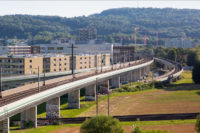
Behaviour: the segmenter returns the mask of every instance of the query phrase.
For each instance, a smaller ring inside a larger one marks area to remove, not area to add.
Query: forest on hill
[[[178,9],[166,8],[162,9],[156,8],[118,8],[106,10],[98,14],[94,14],[89,16],[83,16],[70,18],[55,16],[44,16],[22,15],[8,15],[0,17],[0,38],[8,38],[29,39],[33,41],[33,43],[43,43],[48,42],[52,39],[58,37],[64,37],[64,36],[77,38],[79,29],[87,27],[92,27],[96,28],[98,33],[98,37],[105,40],[109,42],[119,42],[122,36],[124,43],[133,43],[134,28],[137,27],[139,28],[137,33],[138,43],[143,43],[143,37],[146,36],[148,37],[147,43],[154,43],[156,38],[156,32],[160,33],[159,34],[159,41],[161,45],[166,39],[173,38],[177,38],[186,37],[191,39],[195,42],[200,42],[200,10],[188,9]]]

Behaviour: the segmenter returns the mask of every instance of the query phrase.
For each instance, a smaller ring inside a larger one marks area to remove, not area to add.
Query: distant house
[[[166,48],[170,47],[181,48],[190,48],[194,46],[191,41],[185,38],[176,38],[172,39],[168,41],[165,42],[165,46]]]

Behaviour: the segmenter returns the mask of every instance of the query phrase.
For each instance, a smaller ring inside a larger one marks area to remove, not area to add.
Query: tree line
[[[21,15],[8,15],[0,17],[0,38],[10,38],[29,39],[33,41],[30,43],[45,43],[57,37],[72,37],[77,38],[78,34],[80,28],[93,27],[97,29],[98,33],[98,37],[103,39],[109,42],[120,42],[120,38],[124,38],[123,39],[122,43],[127,44],[135,41],[133,36],[135,27],[138,27],[137,40],[138,43],[143,43],[143,39],[144,35],[148,36],[147,44],[155,44],[156,32],[159,32],[159,40],[161,45],[167,39],[171,38],[184,37],[188,37],[192,39],[196,43],[200,42],[199,35],[200,37],[200,10],[186,9],[175,9],[167,8],[163,9],[155,8],[117,8],[103,11],[99,14],[94,14],[87,17],[83,16],[70,18],[55,16],[43,16]]]

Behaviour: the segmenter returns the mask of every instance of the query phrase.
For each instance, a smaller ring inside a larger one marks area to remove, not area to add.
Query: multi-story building
[[[51,55],[47,55],[49,56],[44,56],[43,61],[43,68],[45,72],[58,72],[69,71],[70,69],[70,56],[66,55],[57,55],[53,56]]]
[[[11,55],[22,55],[35,54],[39,54],[40,52],[40,46],[31,46],[24,44],[15,44],[17,45],[2,46],[0,46],[0,55],[8,55],[6,54]]]
[[[4,56],[0,57],[0,65],[2,68],[2,75],[5,76],[12,76],[19,75],[34,74],[38,73],[38,66],[39,68],[39,72],[42,73],[43,71],[43,58],[38,56],[30,56],[32,57],[26,56],[25,57],[19,56]]]
[[[170,47],[181,48],[190,48],[194,46],[191,41],[186,38],[174,38],[165,42],[165,46],[166,48]]]
[[[126,45],[117,46],[113,45],[112,48],[111,53],[112,51],[112,60],[114,64],[121,62],[125,62],[134,60],[135,48],[135,47],[131,45],[132,46]]]
[[[110,54],[98,54],[96,55],[76,55],[75,58],[75,69],[79,70],[80,69],[87,69],[96,67],[100,68],[99,67],[107,66],[110,65]]]
[[[24,56],[20,55],[0,56],[0,65],[2,68],[2,75],[5,76],[25,75],[32,74],[37,74],[39,69],[39,73],[48,72],[62,72],[71,70],[72,67],[71,62],[71,55],[62,55],[57,54],[57,55],[50,54],[48,55],[28,55]],[[97,67],[97,68],[110,65],[110,54],[99,54],[95,55],[75,55],[74,58],[74,69],[76,70],[93,68]]]
[[[80,41],[84,41],[93,40],[97,38],[97,30],[94,28],[83,28],[79,30],[79,39]]]

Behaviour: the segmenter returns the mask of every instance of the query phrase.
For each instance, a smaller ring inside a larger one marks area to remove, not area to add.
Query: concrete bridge
[[[35,129],[37,126],[37,105],[46,102],[46,117],[50,119],[55,119],[60,117],[60,96],[65,95],[63,94],[68,94],[68,108],[80,108],[80,89],[85,87],[86,91],[86,100],[96,100],[96,90],[97,86],[101,85],[108,89],[111,87],[118,88],[122,82],[133,82],[139,80],[150,71],[150,66],[154,61],[154,59],[142,59],[142,60],[126,63],[122,66],[118,64],[114,66],[111,66],[100,73],[92,72],[86,74],[74,75],[79,78],[73,78],[72,76],[64,77],[52,80],[47,82],[46,86],[40,87],[40,83],[37,89],[37,85],[32,85],[34,90],[29,95],[25,93],[21,94],[21,92],[15,92],[15,94],[9,94],[15,96],[15,98],[11,98],[11,100],[6,101],[3,97],[0,102],[1,107],[0,108],[0,131],[9,132],[9,118],[14,115],[21,113],[21,128],[25,127],[23,121],[33,121]],[[30,92],[27,90],[23,92]],[[5,95],[6,98],[10,96]],[[17,96],[21,98],[17,99]]]

